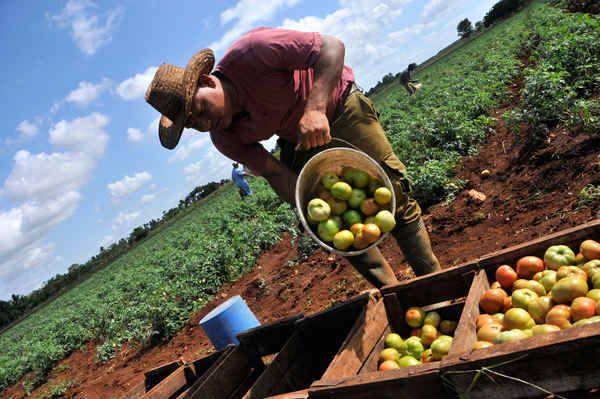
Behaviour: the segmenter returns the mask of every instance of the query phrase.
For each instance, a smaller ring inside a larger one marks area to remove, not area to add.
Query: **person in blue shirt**
[[[236,184],[239,189],[239,195],[243,198],[247,196],[252,194],[252,191],[245,179],[245,175],[253,178],[256,177],[251,174],[238,169],[239,165],[236,161],[231,165],[233,165],[232,178]]]

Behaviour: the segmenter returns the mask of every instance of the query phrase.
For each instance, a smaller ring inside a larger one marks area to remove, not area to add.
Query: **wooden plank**
[[[145,379],[134,387],[134,388],[121,397],[121,399],[137,399],[143,396],[172,373],[184,364],[184,360],[180,358],[175,361],[158,367],[144,373]]]
[[[268,396],[280,395],[302,389],[307,389],[313,381],[317,380],[322,374],[331,360],[331,357],[324,357],[323,354],[315,352],[313,348],[308,347],[305,351],[301,352],[299,356],[294,363],[286,372],[269,393]]]
[[[296,332],[292,336],[258,379],[246,394],[243,399],[261,399],[267,397],[273,388],[285,374],[287,370],[291,367],[303,351],[307,350],[307,345],[302,335]]]
[[[355,376],[338,379],[322,380],[314,382],[309,389],[309,398],[370,399],[395,399],[399,398],[406,399],[444,399],[445,395],[443,387],[439,380],[439,362],[407,367],[391,370],[360,374]]]
[[[210,371],[210,373],[200,386],[188,395],[189,399],[203,398],[224,399],[229,397],[248,376],[253,370],[250,362],[241,346],[235,346],[231,351],[223,355]]]
[[[179,392],[188,384],[189,380],[188,380],[190,373],[186,374],[186,369],[190,368],[187,366],[181,366],[144,395],[140,398],[145,399],[167,399]]]
[[[477,261],[473,261],[459,266],[454,267],[435,273],[419,277],[383,287],[380,291],[384,297],[389,294],[396,294],[400,303],[402,308],[407,309],[413,306],[424,306],[464,297],[468,294],[475,271],[479,268]]]
[[[240,399],[244,397],[261,375],[264,370],[264,364],[261,368],[254,368],[252,371],[236,389],[229,397],[228,399]]]
[[[264,365],[262,357],[279,352],[292,335],[295,330],[294,323],[303,317],[302,312],[285,318],[250,329],[236,335],[236,337],[252,363],[256,366]]]
[[[147,392],[146,385],[146,381],[144,380],[139,383],[132,389],[122,396],[121,395],[120,399],[137,399],[141,397]]]
[[[383,300],[378,301],[370,301],[359,317],[354,327],[348,335],[348,339],[344,343],[323,375],[321,379],[341,378],[358,374],[365,361],[380,338],[382,333],[389,324]]]
[[[192,361],[190,365],[197,379],[204,375],[228,350],[232,350],[228,347],[222,349],[202,358]]]
[[[196,374],[197,378],[198,378],[195,383],[176,399],[188,399],[192,397],[199,389],[219,368],[226,360],[235,347],[232,343],[225,348],[221,350],[222,354],[218,358],[203,375]]]
[[[379,362],[379,355],[382,350],[385,349],[385,336],[392,332],[391,327],[388,325],[379,338],[368,357],[363,364],[358,374],[372,373],[378,370]]]
[[[441,363],[440,373],[447,382],[448,390],[466,390],[478,370],[495,366],[492,370],[503,375],[521,379],[556,394],[568,391],[600,387],[600,323],[593,323],[540,335],[521,340],[465,352],[460,357],[444,358]],[[510,398],[539,396],[540,391],[532,386],[489,373],[493,380],[484,376],[480,377],[469,394],[469,398]]]
[[[268,397],[267,399],[307,399],[308,397],[308,389],[303,389],[305,390],[301,390],[289,393],[273,396]]]
[[[396,293],[394,292],[383,295],[383,297],[387,311],[388,316],[392,330],[402,336],[409,336],[409,331],[405,321],[405,316],[406,310],[402,306],[400,302]]]
[[[463,308],[462,314],[459,319],[457,328],[455,332],[455,339],[452,344],[449,354],[446,356],[448,359],[461,356],[466,351],[470,350],[471,345],[477,341],[476,328],[476,318],[480,315],[479,304],[479,300],[482,294],[490,288],[489,282],[485,271],[479,270],[475,277],[468,296]]]

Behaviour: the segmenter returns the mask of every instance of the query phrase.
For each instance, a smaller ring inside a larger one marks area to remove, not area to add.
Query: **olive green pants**
[[[397,223],[396,228],[409,224],[418,220],[421,214],[421,210],[418,204],[409,195],[411,190],[409,181],[405,176],[405,167],[393,152],[390,144],[380,124],[377,112],[369,99],[358,90],[351,93],[336,111],[330,123],[331,142],[319,147],[295,152],[294,148],[296,144],[280,139],[278,143],[281,149],[280,158],[282,162],[296,173],[299,174],[305,164],[316,154],[327,149],[343,147],[352,148],[356,147],[374,159],[382,168],[392,183],[396,200],[395,218]]]

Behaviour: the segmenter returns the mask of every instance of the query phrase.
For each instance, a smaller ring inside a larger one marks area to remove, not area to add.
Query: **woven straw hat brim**
[[[194,55],[188,63],[184,72],[182,82],[180,95],[183,101],[182,107],[175,120],[171,120],[167,117],[162,115],[159,126],[159,136],[161,144],[168,149],[174,149],[177,145],[181,137],[184,127],[185,120],[191,113],[194,93],[200,76],[204,74],[210,74],[214,66],[215,60],[213,51],[209,49],[203,49]]]

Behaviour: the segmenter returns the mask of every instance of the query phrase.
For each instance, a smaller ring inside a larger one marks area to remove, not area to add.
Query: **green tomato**
[[[507,342],[514,341],[526,338],[529,336],[523,331],[519,329],[514,329],[509,331],[504,331],[497,334],[494,340],[494,345],[499,344]]]
[[[446,336],[442,336],[435,340],[431,345],[432,355],[436,360],[440,360],[448,354],[451,347],[453,341],[452,337]]]
[[[413,336],[405,340],[404,340],[400,347],[399,351],[402,356],[411,356],[420,361],[421,356],[425,349],[419,337]]]
[[[553,270],[557,270],[562,266],[575,265],[575,259],[576,255],[568,246],[564,245],[556,245],[548,248],[545,253],[544,258],[544,262],[547,268]]]
[[[416,359],[411,355],[412,356],[404,356],[400,359],[398,363],[399,367],[406,367],[423,364],[420,360]]]

